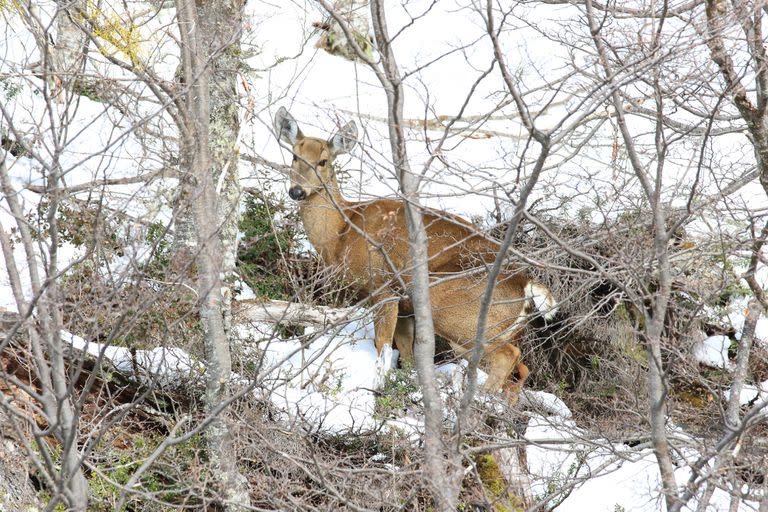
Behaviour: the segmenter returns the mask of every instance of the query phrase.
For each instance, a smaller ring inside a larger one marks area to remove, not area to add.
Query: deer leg
[[[398,303],[396,301],[384,302],[379,302],[383,299],[378,297],[374,299],[377,304],[374,314],[374,325],[375,337],[374,341],[378,355],[376,363],[376,369],[373,382],[374,389],[380,389],[385,384],[385,376],[388,371],[395,367],[397,360],[393,353],[392,344],[397,322]]]
[[[374,315],[375,345],[378,353],[380,355],[385,345],[392,345],[398,319],[397,315],[398,309],[398,303],[394,301],[379,303],[376,307]]]
[[[530,372],[529,368],[524,363],[519,362],[514,372],[508,379],[504,386],[504,391],[506,395],[508,395],[511,402],[515,403]],[[513,377],[517,377],[514,380]]]
[[[414,318],[410,316],[408,317],[398,317],[394,333],[393,339],[395,346],[399,351],[401,360],[406,360],[413,363],[413,348],[415,328]]]
[[[513,371],[517,369],[521,377],[518,383],[520,388],[528,373],[528,368],[521,361],[521,350],[513,344],[508,342],[501,342],[487,346],[483,358],[485,359],[489,374],[488,378],[483,386],[485,390],[495,392],[503,390],[508,382],[512,375]],[[513,391],[514,395],[510,396],[510,401],[514,403],[517,399],[516,391]]]

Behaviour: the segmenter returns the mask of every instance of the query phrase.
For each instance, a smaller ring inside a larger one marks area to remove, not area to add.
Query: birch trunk
[[[177,7],[181,37],[183,75],[187,90],[184,133],[182,145],[182,168],[187,188],[184,195],[188,209],[185,213],[196,236],[194,256],[197,269],[197,287],[200,300],[200,314],[203,325],[206,360],[206,412],[213,418],[207,430],[210,462],[218,481],[222,505],[227,510],[243,510],[251,507],[246,480],[238,471],[229,425],[220,408],[230,397],[231,356],[229,351],[230,293],[227,275],[234,271],[239,187],[236,162],[237,156],[236,143],[239,131],[236,95],[236,76],[240,54],[239,46],[243,4],[240,0],[224,0],[192,4],[178,0]],[[189,246],[193,240],[187,239],[185,243]]]
[[[85,0],[57,0],[56,29],[56,43],[53,53],[53,65],[55,72],[55,79],[59,95],[64,90],[72,90],[72,84],[81,77],[88,48],[88,36],[72,19],[80,12],[86,12],[87,6]]]

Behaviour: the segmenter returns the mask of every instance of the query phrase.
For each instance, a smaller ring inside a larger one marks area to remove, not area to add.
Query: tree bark
[[[41,503],[29,477],[28,461],[24,454],[12,437],[6,437],[0,431],[0,510],[42,510]]]
[[[73,17],[88,10],[85,0],[57,0],[56,29],[56,43],[53,54],[53,65],[57,84],[60,88],[59,93],[63,90],[71,90],[74,82],[81,76],[88,48],[88,35],[74,22]]]
[[[236,143],[239,131],[236,95],[236,78],[243,4],[240,0],[221,0],[194,4],[178,0],[177,8],[182,47],[183,78],[187,87],[185,119],[187,124],[182,144],[182,171],[187,177],[186,184],[194,184],[194,190],[187,190],[191,217],[196,235],[194,251],[206,358],[206,381],[205,406],[208,414],[215,414],[216,407],[230,397],[231,358],[229,348],[230,307],[231,295],[226,275],[234,270],[234,260],[239,192]],[[206,432],[211,465],[219,483],[222,505],[227,510],[244,510],[250,506],[247,482],[238,470],[229,426],[225,417],[221,415],[214,418]]]
[[[412,280],[410,294],[414,310],[415,326],[414,353],[419,382],[422,391],[425,414],[425,448],[427,480],[438,510],[451,511],[456,509],[462,473],[459,457],[450,451],[442,441],[443,425],[442,401],[440,397],[434,367],[435,337],[429,293],[427,238],[419,200],[419,178],[411,169],[408,159],[402,121],[404,94],[400,73],[389,39],[384,6],[382,0],[373,0],[370,5],[376,44],[380,54],[383,72],[377,73],[387,96],[390,144],[393,160],[405,207]]]

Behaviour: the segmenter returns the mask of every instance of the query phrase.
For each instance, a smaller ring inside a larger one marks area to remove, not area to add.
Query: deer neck
[[[339,236],[346,229],[346,220],[342,210],[349,204],[343,198],[336,183],[332,183],[326,190],[315,193],[301,203],[299,213],[310,241],[326,263],[341,263],[343,258]]]

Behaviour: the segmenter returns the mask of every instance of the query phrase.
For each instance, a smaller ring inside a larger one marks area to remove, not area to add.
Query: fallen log
[[[330,326],[351,319],[359,308],[335,308],[324,306],[316,306],[277,300],[266,301],[244,300],[234,305],[234,315],[237,322],[261,322],[308,326],[313,325]]]

